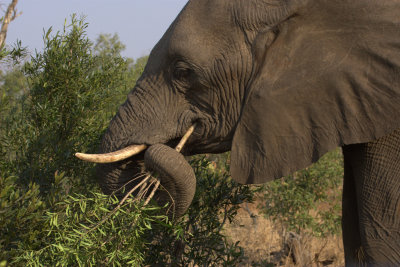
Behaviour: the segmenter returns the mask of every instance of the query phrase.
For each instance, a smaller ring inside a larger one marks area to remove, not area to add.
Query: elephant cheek
[[[194,197],[196,186],[196,178],[193,170],[181,153],[165,145],[160,144],[156,144],[147,149],[144,159],[146,168],[157,173],[159,177],[161,184],[165,190],[159,195],[158,200],[162,206],[163,205],[168,202],[172,203],[173,217],[179,217],[183,215],[190,205]]]

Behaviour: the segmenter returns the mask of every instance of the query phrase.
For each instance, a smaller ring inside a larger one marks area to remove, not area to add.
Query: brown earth
[[[226,225],[225,232],[232,242],[240,241],[239,245],[244,249],[244,263],[238,266],[336,266],[344,266],[344,258],[342,240],[341,236],[331,236],[327,238],[318,238],[307,235],[299,235],[289,232],[285,232],[281,225],[273,223],[262,216],[257,207],[263,200],[258,199],[253,203],[243,203],[233,223]]]

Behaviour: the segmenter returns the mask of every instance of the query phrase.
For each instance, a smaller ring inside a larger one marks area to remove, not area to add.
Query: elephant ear
[[[322,155],[338,146],[371,141],[387,134],[400,127],[400,1],[338,1],[309,1],[311,6],[287,20],[281,23],[279,32],[274,42],[268,47],[249,90],[233,139],[231,157],[231,172],[234,179],[241,183],[261,183],[284,176],[303,168],[318,160]]]

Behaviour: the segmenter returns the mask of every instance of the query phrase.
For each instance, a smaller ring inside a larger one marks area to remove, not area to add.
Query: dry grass
[[[327,238],[318,238],[305,235],[296,235],[292,233],[285,233],[281,225],[274,224],[263,216],[258,210],[257,206],[264,201],[258,199],[253,203],[244,203],[239,211],[234,223],[226,225],[225,232],[230,238],[232,242],[240,241],[240,246],[244,248],[245,262],[240,266],[340,266],[344,266],[344,258],[342,240],[341,236],[331,236]]]

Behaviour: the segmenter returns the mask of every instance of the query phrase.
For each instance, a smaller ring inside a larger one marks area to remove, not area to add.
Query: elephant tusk
[[[75,153],[76,157],[82,160],[91,162],[96,163],[111,163],[121,161],[137,154],[147,149],[147,145],[141,144],[143,145],[132,145],[117,151],[112,152],[103,154],[95,154]],[[176,151],[180,152],[186,142],[190,136],[193,132],[197,124],[193,124],[188,130],[182,138],[179,143],[176,147]]]
[[[97,163],[110,163],[117,162],[123,160],[140,153],[148,147],[148,146],[143,144],[141,145],[132,145],[127,147],[120,150],[109,153],[101,154],[95,154],[75,153],[76,157],[82,160]]]
[[[179,143],[175,148],[176,151],[179,152],[180,152],[188,139],[193,132],[196,126],[196,123],[194,124],[190,127],[182,138]]]

